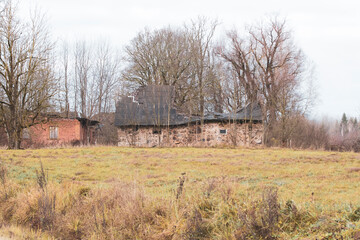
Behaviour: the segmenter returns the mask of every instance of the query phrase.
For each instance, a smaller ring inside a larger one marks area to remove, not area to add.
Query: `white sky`
[[[308,58],[315,63],[318,89],[320,96],[320,101],[313,113],[314,116],[328,115],[339,119],[344,111],[349,116],[360,116],[360,0],[304,0],[300,1],[282,0],[216,0],[184,0],[180,1],[162,0],[125,0],[121,1],[111,0],[19,0],[19,6],[22,14],[26,15],[30,8],[38,7],[41,11],[47,15],[52,34],[55,39],[65,39],[69,40],[82,39],[96,40],[100,38],[109,40],[115,47],[122,49],[140,31],[147,27],[152,29],[170,25],[179,25],[201,15],[212,18],[217,18],[222,24],[218,31],[219,35],[234,27],[241,29],[247,24],[251,24],[267,15],[276,14],[287,19],[288,26],[293,30],[295,41],[299,47],[303,49]]]

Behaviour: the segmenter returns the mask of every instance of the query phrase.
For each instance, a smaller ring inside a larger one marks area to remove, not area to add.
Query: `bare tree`
[[[96,97],[97,113],[99,114],[104,113],[108,113],[113,108],[112,106],[115,101],[113,93],[116,88],[119,78],[120,60],[115,52],[107,42],[99,42],[97,46],[97,50],[94,57],[93,78],[94,83],[95,81],[95,90],[92,94]]]
[[[64,107],[64,109],[60,109],[65,111],[66,118],[67,117],[69,117],[70,105],[70,79],[69,56],[69,44],[63,40],[62,44],[60,60],[61,68],[60,79],[61,79],[60,83],[60,87],[61,101],[65,100]]]
[[[291,34],[287,29],[285,21],[273,18],[262,24],[251,26],[246,37],[240,38],[236,32],[228,33],[231,49],[220,49],[219,53],[230,66],[236,74],[236,78],[245,95],[245,102],[252,102],[256,101],[260,102],[263,111],[264,133],[264,142],[267,142],[274,125],[278,121],[282,122],[283,130],[283,135],[282,140],[284,144],[291,134],[292,128],[288,122],[292,114],[303,114],[307,107],[309,98],[305,99],[302,90],[302,85],[306,79],[304,78],[305,66],[305,57],[299,48],[294,45]]]
[[[91,60],[91,56],[90,49],[85,41],[80,41],[76,43],[74,54],[75,64],[75,95],[76,97],[79,93],[80,97],[79,101],[75,96],[75,102],[80,102],[80,112],[82,117],[88,117],[91,113],[91,108],[93,105],[88,101],[92,101],[91,95],[88,93],[91,89],[90,80],[91,63],[92,64]],[[74,110],[77,111],[77,109]]]
[[[224,110],[224,91],[225,85],[224,85],[226,78],[226,70],[225,66],[221,60],[216,55],[213,50],[208,57],[209,66],[206,72],[206,82],[204,95],[205,99],[205,112],[217,112],[222,113]]]
[[[120,59],[116,50],[107,42],[98,40],[97,42],[77,41],[72,45],[64,41],[61,47],[59,62],[59,72],[61,83],[59,87],[60,111],[65,111],[68,118],[70,110],[75,111],[76,115],[86,118],[93,118],[104,123],[104,129],[98,133],[98,139],[101,139],[101,143],[107,143],[112,142],[114,138],[113,134],[116,129],[112,124],[114,115],[110,113],[115,111],[115,103],[117,99],[117,93],[120,84],[119,80],[120,74]],[[62,107],[64,102],[65,108]]]
[[[20,21],[17,15],[17,10],[11,1],[6,1],[3,6],[0,18],[0,92],[2,96],[0,100],[0,114],[2,117],[2,124],[5,128],[8,136],[8,146],[11,150],[21,148],[22,130],[36,123],[40,119],[41,115],[50,105],[50,99],[54,94],[56,89],[54,89],[55,83],[51,61],[53,45],[49,40],[48,31],[46,27],[44,17],[38,14],[34,14],[29,23],[24,23]]]
[[[185,26],[190,36],[191,57],[192,67],[192,77],[194,80],[195,86],[197,90],[193,97],[198,96],[198,113],[202,117],[204,116],[205,108],[205,94],[207,82],[212,74],[213,65],[212,50],[212,41],[216,28],[218,24],[217,20],[210,21],[210,20],[204,17],[199,17],[196,21],[191,22],[190,26]]]
[[[180,110],[189,114],[197,114],[203,116],[206,109],[215,109],[215,104],[217,110],[221,111],[222,100],[219,92],[221,89],[220,79],[217,73],[219,65],[215,60],[216,56],[212,52],[212,41],[218,22],[203,17],[199,17],[198,19],[180,28],[171,28],[169,27],[154,31],[146,30],[138,34],[125,49],[126,55],[126,60],[128,64],[122,76],[125,81],[132,83],[133,90],[140,86],[151,85],[167,85],[174,86],[176,95],[174,101],[175,106]]]
[[[129,64],[123,71],[122,78],[126,81],[132,84],[134,90],[140,86],[153,85],[169,85],[175,87],[177,95],[175,99],[176,106],[180,108],[191,100],[190,92],[193,91],[193,85],[190,79],[191,74],[190,69],[191,59],[189,37],[185,30],[181,29],[172,29],[168,27],[160,30],[152,31],[146,30],[138,34],[125,49],[126,55],[125,61]]]
[[[229,71],[230,76],[227,78],[232,81],[229,84],[229,85],[228,102],[232,110],[238,110],[246,104],[257,100],[258,92],[258,84],[255,73],[256,73],[256,64],[254,64],[254,60],[251,55],[251,49],[247,39],[240,38],[236,31],[232,31],[228,33],[228,37],[230,40],[230,50],[226,50],[222,48],[218,48],[217,52],[224,60],[230,64]]]

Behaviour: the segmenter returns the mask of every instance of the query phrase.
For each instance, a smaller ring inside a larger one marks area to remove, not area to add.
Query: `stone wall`
[[[202,126],[194,124],[188,125],[165,127],[160,129],[152,127],[127,127],[118,129],[118,146],[139,146],[143,147],[166,146],[172,147],[179,146],[201,146],[205,147],[220,146],[247,146],[261,144],[261,140],[263,131],[263,125],[260,123],[255,124],[243,123],[244,124],[236,123],[206,123]]]

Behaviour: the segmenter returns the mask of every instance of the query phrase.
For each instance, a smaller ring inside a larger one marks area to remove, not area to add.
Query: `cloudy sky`
[[[78,39],[108,39],[112,44],[121,49],[140,31],[147,27],[153,29],[171,25],[178,26],[201,15],[212,18],[216,18],[222,23],[218,31],[218,36],[231,29],[236,28],[241,29],[247,24],[253,23],[266,16],[275,14],[287,19],[288,26],[292,29],[296,43],[316,66],[317,85],[320,101],[312,115],[318,117],[325,115],[339,119],[344,112],[352,116],[360,117],[360,1],[356,0],[304,0],[300,1],[278,0],[216,0],[184,0],[180,1],[162,0],[121,0],[19,0],[21,14],[26,15],[30,8],[38,7],[47,16],[54,39],[66,39],[70,41]]]

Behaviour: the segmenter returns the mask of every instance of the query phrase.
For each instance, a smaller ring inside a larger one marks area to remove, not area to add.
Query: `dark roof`
[[[194,123],[200,121],[202,117],[196,116],[188,117],[184,115],[177,113],[176,109],[172,107],[174,93],[174,88],[171,86],[148,86],[144,87],[141,87],[137,92],[135,96],[127,97],[123,97],[117,104],[115,116],[115,126],[121,127],[122,126],[166,126],[181,125],[189,123]],[[261,109],[259,104],[250,104],[235,113],[219,113],[215,112],[206,114],[203,118],[204,121],[227,121],[231,120],[236,121],[262,121]]]
[[[94,126],[101,122],[94,120],[82,117],[78,117],[78,114],[75,112],[67,112],[69,113],[63,112],[51,112],[46,114],[46,116],[50,119],[58,118],[67,119],[77,119],[81,124],[89,126]]]
[[[175,109],[171,107],[173,102],[174,90],[173,86],[148,86],[139,88],[135,96],[127,97],[123,97],[117,104],[115,116],[115,126],[122,126],[139,125],[148,126],[171,125],[177,125],[187,123],[185,116],[178,114]]]
[[[76,119],[78,116],[79,115],[75,112],[49,112],[45,114],[47,115],[45,116],[52,118],[61,118]]]
[[[235,117],[237,119],[249,120],[254,121],[262,121],[262,112],[261,107],[259,103],[250,103],[245,107],[241,109],[240,109],[236,112]]]
[[[204,121],[256,121],[254,122],[262,121],[262,113],[261,108],[259,104],[249,104],[245,107],[240,109],[235,113],[223,113],[213,112],[205,114],[203,118]],[[199,117],[192,117],[190,121],[191,122],[199,121],[202,119]]]
[[[83,118],[77,117],[76,119],[83,125],[90,126],[94,126],[100,123],[99,121],[93,120],[87,118]]]
[[[172,104],[174,99],[172,98],[175,94],[175,90],[173,86],[165,85],[150,85],[148,86],[143,86],[138,89],[134,97],[134,100],[141,104],[148,102],[149,100],[155,103],[166,104]]]

